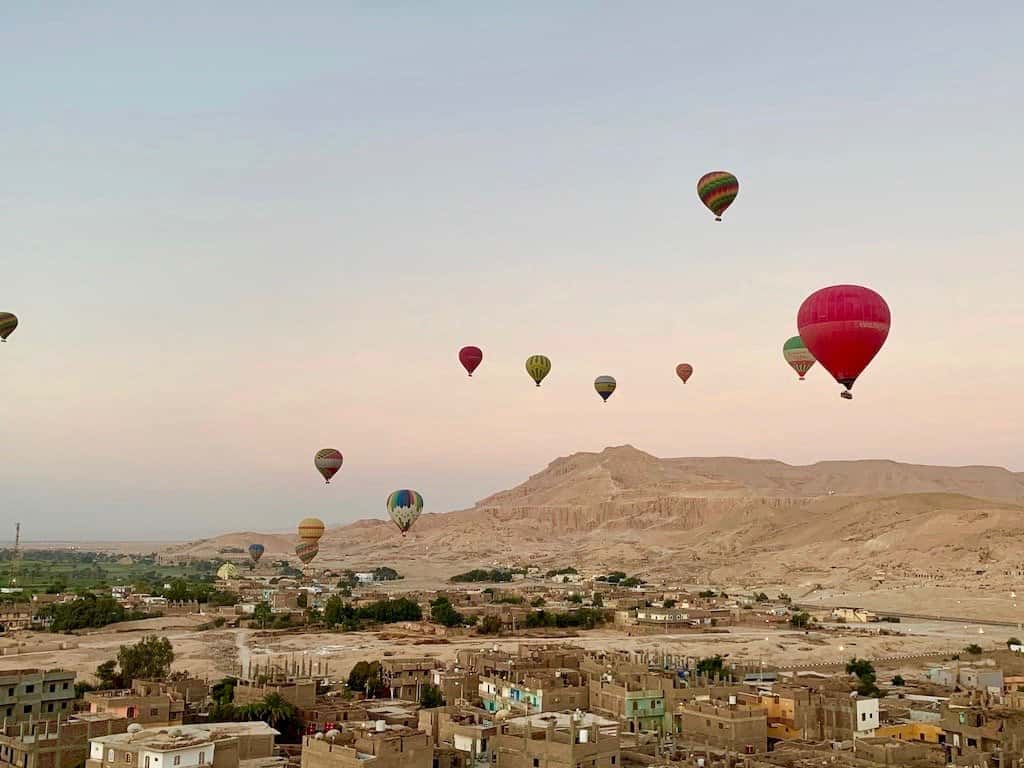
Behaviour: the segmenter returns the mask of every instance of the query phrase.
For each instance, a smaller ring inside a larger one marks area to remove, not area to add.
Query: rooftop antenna
[[[17,585],[19,562],[21,553],[20,548],[20,522],[16,522],[16,528],[13,552],[12,551],[9,582],[9,586],[14,589]]]

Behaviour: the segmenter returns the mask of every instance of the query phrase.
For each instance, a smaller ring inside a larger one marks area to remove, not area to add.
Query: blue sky
[[[0,526],[26,520],[29,538],[172,538],[240,529],[282,529],[307,513],[335,523],[383,514],[383,500],[394,487],[417,487],[432,512],[458,508],[523,479],[559,455],[628,442],[660,455],[746,455],[801,463],[830,458],[886,457],[928,463],[1022,465],[1019,419],[1022,230],[1017,171],[1022,162],[1020,4],[838,3],[705,4],[445,4],[231,3],[142,7],[135,3],[52,4],[0,10],[0,169],[0,310],[17,312],[23,324],[0,352],[4,389],[0,474]],[[799,385],[779,357],[804,296],[837,281],[869,284],[889,300],[894,318],[891,337],[846,404],[820,368]],[[720,225],[695,201],[695,179],[720,167],[740,176],[741,195]],[[344,451],[347,465],[330,491],[317,485],[311,454],[324,445]],[[521,363],[533,353],[549,354],[555,367],[541,391],[531,387]],[[457,368],[456,350],[469,342],[484,347],[485,363],[471,382]],[[604,408],[590,387],[596,374],[615,374],[620,389]],[[685,390],[673,378],[680,360],[697,369]]]

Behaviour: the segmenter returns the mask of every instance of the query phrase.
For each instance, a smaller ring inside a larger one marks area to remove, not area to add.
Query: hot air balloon
[[[785,342],[783,346],[783,356],[787,363],[796,371],[799,376],[799,380],[804,380],[805,375],[814,364],[815,360],[814,356],[809,352],[800,336],[792,337]]]
[[[715,214],[715,221],[721,221],[721,216],[737,197],[739,187],[738,180],[733,174],[723,171],[712,171],[701,177],[697,183],[697,193],[704,205]]]
[[[693,366],[687,363],[681,363],[676,366],[676,370],[677,376],[683,381],[684,385],[693,374]]]
[[[421,514],[423,506],[423,498],[417,491],[404,489],[394,491],[389,495],[386,504],[389,515],[404,537]]]
[[[535,382],[537,387],[540,387],[543,380],[551,370],[551,362],[549,358],[543,355],[534,355],[527,358],[525,366],[528,373]]]
[[[248,553],[254,566],[258,563],[264,553],[265,549],[264,545],[258,543],[254,543],[248,546]]]
[[[470,377],[482,361],[483,357],[482,350],[475,346],[466,346],[459,350],[459,360],[467,372]]]
[[[611,376],[603,375],[597,377],[594,382],[594,387],[596,391],[605,403],[608,399],[616,389],[616,380]]]
[[[223,563],[217,571],[216,575],[219,579],[224,580],[235,579],[239,577],[239,570],[234,564],[228,563]]]
[[[0,312],[0,341],[5,342],[18,325],[18,319],[14,314],[6,312]]]
[[[298,544],[295,549],[295,553],[303,564],[309,564],[317,555],[319,551],[319,547],[317,543],[308,541],[303,541]]]
[[[805,299],[798,311],[797,322],[800,337],[812,355],[846,389],[840,394],[846,399],[852,399],[851,388],[859,376],[881,348],[889,333],[891,318],[889,307],[879,294],[868,288],[852,285],[837,285],[818,290]]]
[[[343,461],[343,456],[340,451],[332,448],[326,448],[318,451],[315,456],[314,463],[316,468],[325,479],[325,482],[329,484],[331,479],[338,471],[342,467]]]
[[[318,543],[324,533],[325,527],[323,521],[317,518],[310,517],[301,520],[298,526],[298,534],[300,539],[307,542]]]

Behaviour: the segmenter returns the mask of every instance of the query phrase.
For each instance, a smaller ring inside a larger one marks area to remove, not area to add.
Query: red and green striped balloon
[[[737,197],[739,187],[738,180],[733,174],[723,171],[712,171],[701,177],[697,183],[697,192],[700,199],[706,207],[714,213],[717,221],[721,221],[721,216]]]

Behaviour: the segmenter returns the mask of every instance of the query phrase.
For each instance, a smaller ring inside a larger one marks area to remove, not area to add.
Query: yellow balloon
[[[525,366],[528,373],[535,382],[537,387],[540,387],[542,380],[547,376],[551,369],[551,362],[548,357],[541,355],[534,355],[527,358]]]

